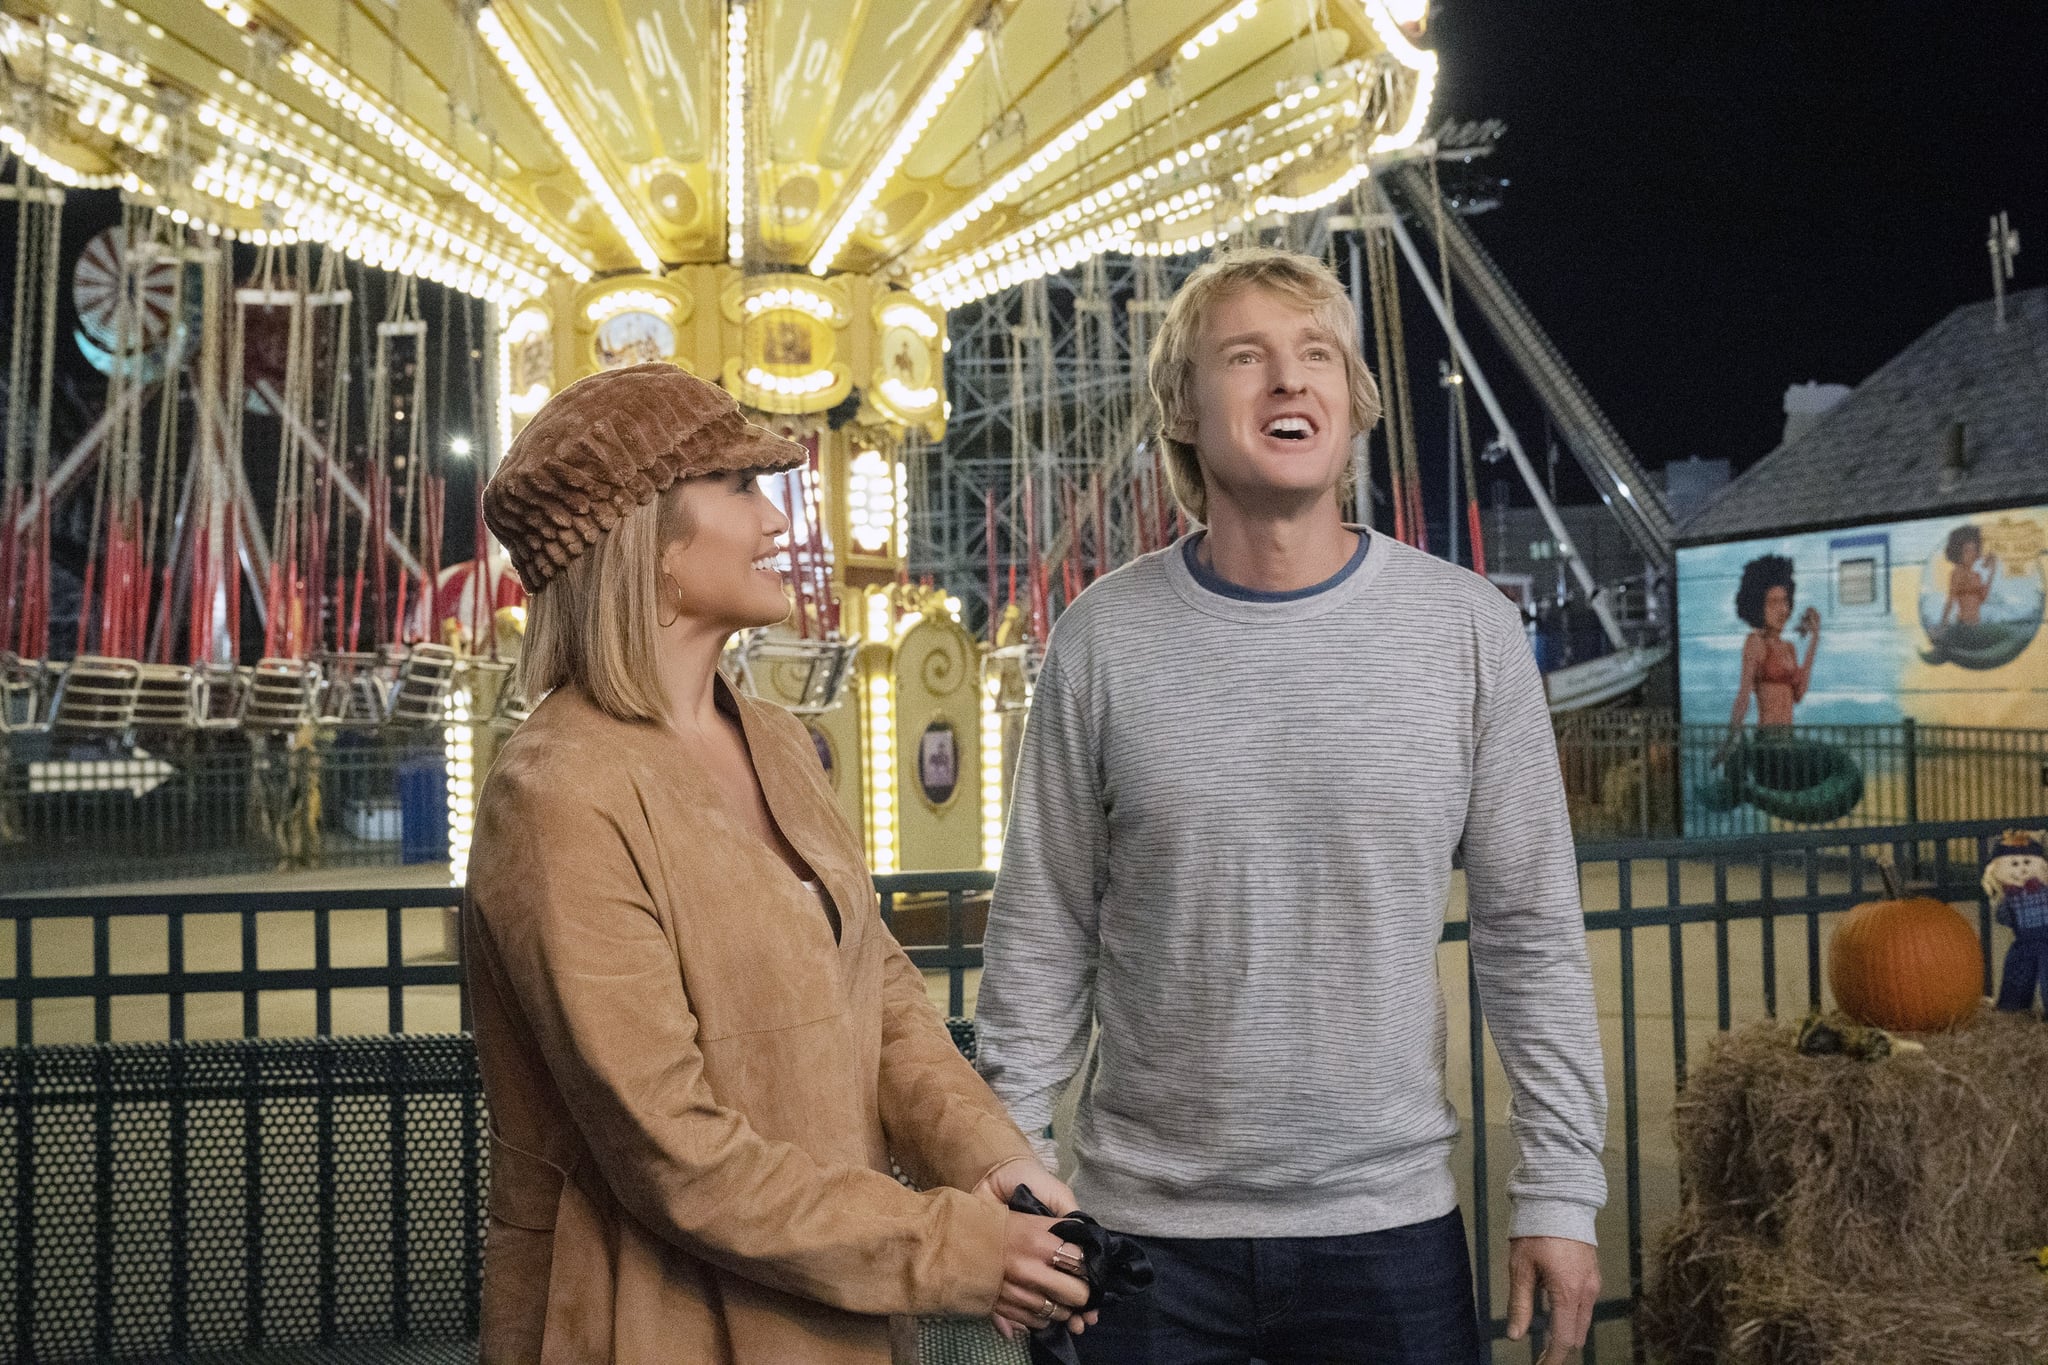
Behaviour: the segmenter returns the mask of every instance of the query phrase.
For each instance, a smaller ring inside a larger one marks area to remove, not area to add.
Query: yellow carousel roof
[[[1424,0],[1241,0],[1195,5],[1183,0],[448,0],[6,0],[0,47],[12,99],[0,108],[0,140],[64,184],[114,184],[178,217],[254,239],[327,241],[366,261],[506,301],[540,292],[546,281],[730,260],[756,268],[880,274],[946,306],[1107,250],[1179,253],[1213,241],[1235,221],[1312,207],[1347,193],[1372,159],[1414,144],[1427,114],[1436,58],[1416,45]]]

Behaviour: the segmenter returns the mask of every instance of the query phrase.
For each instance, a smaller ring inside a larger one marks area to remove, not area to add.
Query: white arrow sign
[[[53,761],[28,763],[28,790],[30,794],[126,790],[139,800],[177,773],[172,765],[137,748],[132,758],[111,760]]]

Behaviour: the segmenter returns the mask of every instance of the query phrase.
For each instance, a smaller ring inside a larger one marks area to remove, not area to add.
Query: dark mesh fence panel
[[[460,1036],[394,1035],[375,1037],[97,1045],[13,1050],[0,1074],[14,1098],[0,1123],[0,1170],[13,1204],[4,1255],[17,1290],[0,1308],[0,1357],[26,1360],[142,1359],[257,1350],[303,1360],[312,1345],[460,1342],[473,1333],[480,1268],[484,1118],[472,1044]]]

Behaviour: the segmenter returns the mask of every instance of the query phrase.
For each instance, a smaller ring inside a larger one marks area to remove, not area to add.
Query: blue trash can
[[[401,862],[406,865],[447,861],[449,854],[448,812],[445,761],[441,756],[423,756],[402,761],[397,769],[401,822]]]

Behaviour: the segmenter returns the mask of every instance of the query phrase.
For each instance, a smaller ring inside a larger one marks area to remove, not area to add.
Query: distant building
[[[1563,589],[1575,597],[1581,595],[1542,515],[1533,507],[1498,506],[1481,511],[1489,577],[1529,576],[1537,600],[1555,600]],[[1643,576],[1646,561],[1609,510],[1600,504],[1560,506],[1557,513],[1596,582],[1604,584]]]
[[[1787,445],[1810,429],[1852,392],[1850,386],[1831,383],[1809,382],[1788,386],[1783,401],[1785,422],[1780,445]]]
[[[1793,709],[1797,726],[1913,720],[1931,724],[2048,728],[2048,632],[2042,631],[2048,573],[2048,288],[2009,295],[2002,327],[1988,302],[1959,308],[1843,397],[1824,404],[1826,385],[1797,386],[1788,393],[1785,441],[1681,525],[1677,568],[1681,708],[1687,722],[1727,725],[1733,709],[1752,626],[1738,612],[1738,596],[1760,599],[1771,584],[1789,588],[1793,612],[1782,634],[1805,658],[1806,640],[1794,632],[1806,608],[1816,611],[1820,634],[1809,689]]]
[[[1675,521],[1682,523],[1731,481],[1731,466],[1727,458],[1704,459],[1694,456],[1686,460],[1668,463],[1662,471],[1666,502]]]

